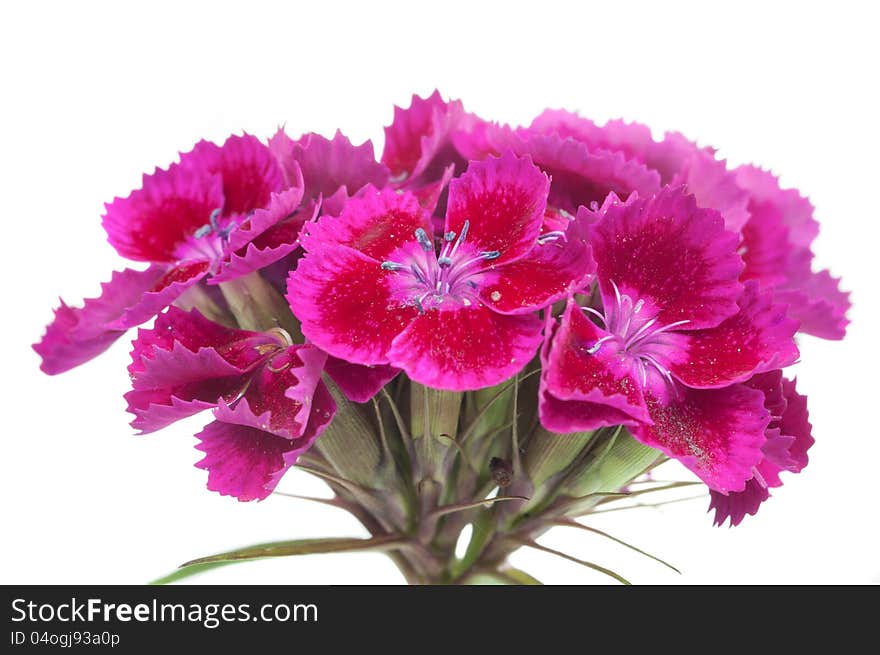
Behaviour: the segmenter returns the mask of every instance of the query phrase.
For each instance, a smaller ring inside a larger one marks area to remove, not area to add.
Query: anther
[[[221,208],[216,208],[211,212],[209,220],[210,227],[214,232],[220,234],[221,230],[218,223],[218,219],[221,212]]]
[[[402,270],[408,268],[404,265],[396,262],[390,261],[385,261],[381,263],[381,268],[384,270],[393,271],[397,271]]]
[[[423,228],[418,228],[415,232],[415,236],[418,242],[421,246],[425,252],[429,252],[433,251],[433,245],[426,232]]]
[[[194,234],[194,237],[198,239],[203,238],[212,232],[212,226],[209,224],[205,224],[197,229]]]
[[[591,347],[586,350],[588,354],[592,355],[599,351],[602,344],[614,338],[614,335],[606,335],[595,342]]]
[[[281,327],[276,326],[267,330],[267,334],[279,341],[285,348],[293,345],[293,341],[289,333]]]
[[[484,251],[480,253],[480,258],[486,260],[492,260],[496,259],[500,256],[500,252],[496,250],[492,251]]]
[[[567,241],[566,237],[565,232],[561,231],[550,231],[540,235],[537,239],[538,245],[543,245],[549,242],[554,241],[561,238],[562,240]]]

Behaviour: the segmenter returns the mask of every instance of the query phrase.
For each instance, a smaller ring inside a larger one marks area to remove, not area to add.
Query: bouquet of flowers
[[[386,551],[410,583],[538,582],[508,564],[508,556],[522,545],[544,549],[535,539],[557,524],[596,530],[576,520],[607,504],[669,485],[633,483],[660,463],[675,458],[708,487],[716,524],[738,524],[782,485],[781,472],[800,472],[813,442],[805,398],[782,370],[798,360],[798,332],[834,340],[844,337],[848,296],[827,271],[813,271],[811,245],[818,231],[811,204],[796,191],[781,188],[775,176],[751,165],[735,168],[675,132],[657,141],[643,125],[612,120],[603,126],[566,111],[547,110],[525,128],[482,120],[436,93],[395,111],[379,162],[370,143],[354,146],[344,135],[290,137],[281,129],[265,143],[251,135],[231,136],[221,145],[202,141],[171,166],[144,176],[142,188],[107,204],[102,225],[121,256],[149,266],[122,269],[79,308],[62,303],[36,349],[46,373],[58,374],[94,358],[135,327],[127,397],[133,427],[146,434],[203,411],[207,425],[196,435],[209,490],[243,501],[264,500],[293,465],[324,480],[335,496],[326,502],[351,512],[372,536],[265,543],[192,561],[174,579],[210,566],[255,558],[370,549]],[[467,525],[471,534],[463,557],[454,548]],[[622,581],[619,575],[594,563],[576,560]]]

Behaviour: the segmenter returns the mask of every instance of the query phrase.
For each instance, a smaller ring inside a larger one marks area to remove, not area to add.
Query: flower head
[[[511,155],[472,164],[465,174],[451,182],[444,229],[436,235],[429,217],[413,194],[368,189],[348,202],[338,218],[325,217],[310,227],[303,243],[307,254],[290,278],[288,298],[307,338],[332,355],[354,363],[400,367],[413,379],[431,386],[460,390],[490,386],[511,376],[531,359],[541,339],[541,324],[535,312],[585,284],[591,271],[590,253],[581,232],[544,231],[548,179],[527,159]]]
[[[331,420],[336,406],[320,378],[326,355],[310,345],[292,345],[288,336],[280,329],[263,333],[227,328],[204,318],[197,311],[185,312],[173,307],[158,317],[152,329],[141,329],[133,344],[132,362],[129,368],[133,389],[126,394],[130,412],[136,415],[132,425],[143,433],[152,432],[188,416],[213,408],[214,419],[197,437],[202,441],[198,448],[207,454],[198,466],[209,470],[208,488],[244,500],[263,499],[302,452],[307,450]]]
[[[792,363],[798,355],[792,338],[797,325],[753,283],[739,283],[742,262],[736,251],[737,237],[726,230],[718,213],[698,208],[694,199],[679,189],[666,189],[653,198],[607,203],[598,219],[582,211],[581,220],[597,221],[590,231],[596,262],[599,305],[581,307],[571,298],[558,326],[551,318],[543,356],[541,415],[545,427],[558,432],[588,430],[608,425],[627,424],[637,438],[681,460],[713,488],[723,492],[742,489],[760,455],[768,418],[760,392],[740,384],[756,373]]]
[[[846,316],[849,305],[849,294],[840,290],[839,281],[826,270],[813,271],[811,245],[818,233],[818,223],[814,220],[812,204],[795,190],[781,188],[777,178],[770,173],[752,166],[743,166],[736,170],[737,181],[749,194],[749,219],[742,229],[741,251],[745,262],[744,279],[755,279],[765,287],[774,289],[777,297],[788,304],[790,314],[799,320],[801,331],[829,339],[842,339],[848,323]]]

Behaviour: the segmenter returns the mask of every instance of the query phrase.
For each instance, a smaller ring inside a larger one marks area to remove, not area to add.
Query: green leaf
[[[367,539],[353,538],[322,538],[266,543],[195,559],[183,564],[182,567],[218,562],[234,562],[265,558],[327,553],[398,549],[406,545],[405,540],[397,535],[385,535]]]
[[[497,496],[476,501],[458,504],[442,506],[428,514],[428,518],[438,518],[453,513],[483,507],[494,503],[513,500],[528,501],[528,497],[516,495],[509,495],[507,496]]]
[[[554,525],[576,528],[591,532],[600,535],[638,553],[651,559],[669,568],[677,573],[681,574],[680,570],[662,559],[647,552],[614,536],[596,528],[582,524],[576,521],[569,519],[562,519],[553,521]]]
[[[362,552],[374,550],[391,550],[405,548],[407,544],[405,539],[397,535],[384,535],[367,539],[353,538],[333,538],[307,539],[260,544],[196,559],[186,562],[177,570],[150,583],[157,585],[168,584],[225,565],[265,558],[345,552]]]
[[[219,568],[236,562],[216,562],[182,567],[164,576],[149,582],[148,585],[167,585],[202,573],[214,569]]]
[[[514,568],[506,568],[498,572],[499,575],[510,580],[512,584],[523,585],[543,585],[543,583],[524,571]]]
[[[502,570],[480,570],[472,573],[462,580],[462,584],[467,585],[542,585],[542,583],[533,577],[523,571],[513,568],[506,568]]]
[[[573,556],[526,539],[519,539],[515,538],[513,541],[534,549],[551,554],[596,571],[613,578],[624,585],[632,585],[629,581],[619,574],[607,568],[591,562]]]

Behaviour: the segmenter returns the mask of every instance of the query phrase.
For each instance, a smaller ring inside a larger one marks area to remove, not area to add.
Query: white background
[[[205,420],[194,418],[153,436],[134,437],[121,395],[127,388],[128,341],[124,338],[99,360],[56,378],[42,375],[29,345],[40,336],[59,294],[72,303],[94,294],[111,270],[122,265],[99,226],[103,203],[140,185],[141,174],[168,163],[200,137],[218,140],[237,130],[268,136],[285,121],[289,132],[342,130],[356,141],[372,138],[378,153],[393,104],[408,104],[410,93],[440,90],[486,118],[524,123],[546,106],[569,108],[599,120],[620,117],[646,122],[656,130],[675,129],[717,148],[734,164],[752,161],[775,171],[812,198],[822,225],[817,257],[853,289],[850,333],[843,343],[803,338],[798,387],[809,396],[815,438],[810,466],[737,530],[712,528],[704,500],[597,516],[593,524],[671,560],[684,572],[677,574],[591,535],[560,529],[543,542],[609,566],[640,583],[805,583],[880,582],[878,515],[878,275],[878,18],[868,3],[804,3],[448,2],[338,3],[110,2],[4,3],[0,15],[0,166],[2,329],[1,583],[142,583],[190,558],[249,543],[309,536],[360,536],[359,526],[342,511],[280,497],[246,505],[205,491],[193,436]],[[403,580],[383,555],[321,556],[246,564],[205,574],[203,582],[397,583]],[[517,554],[516,563],[548,583],[605,581],[591,572],[540,552]],[[283,480],[282,489],[321,494],[321,485],[296,472]]]

